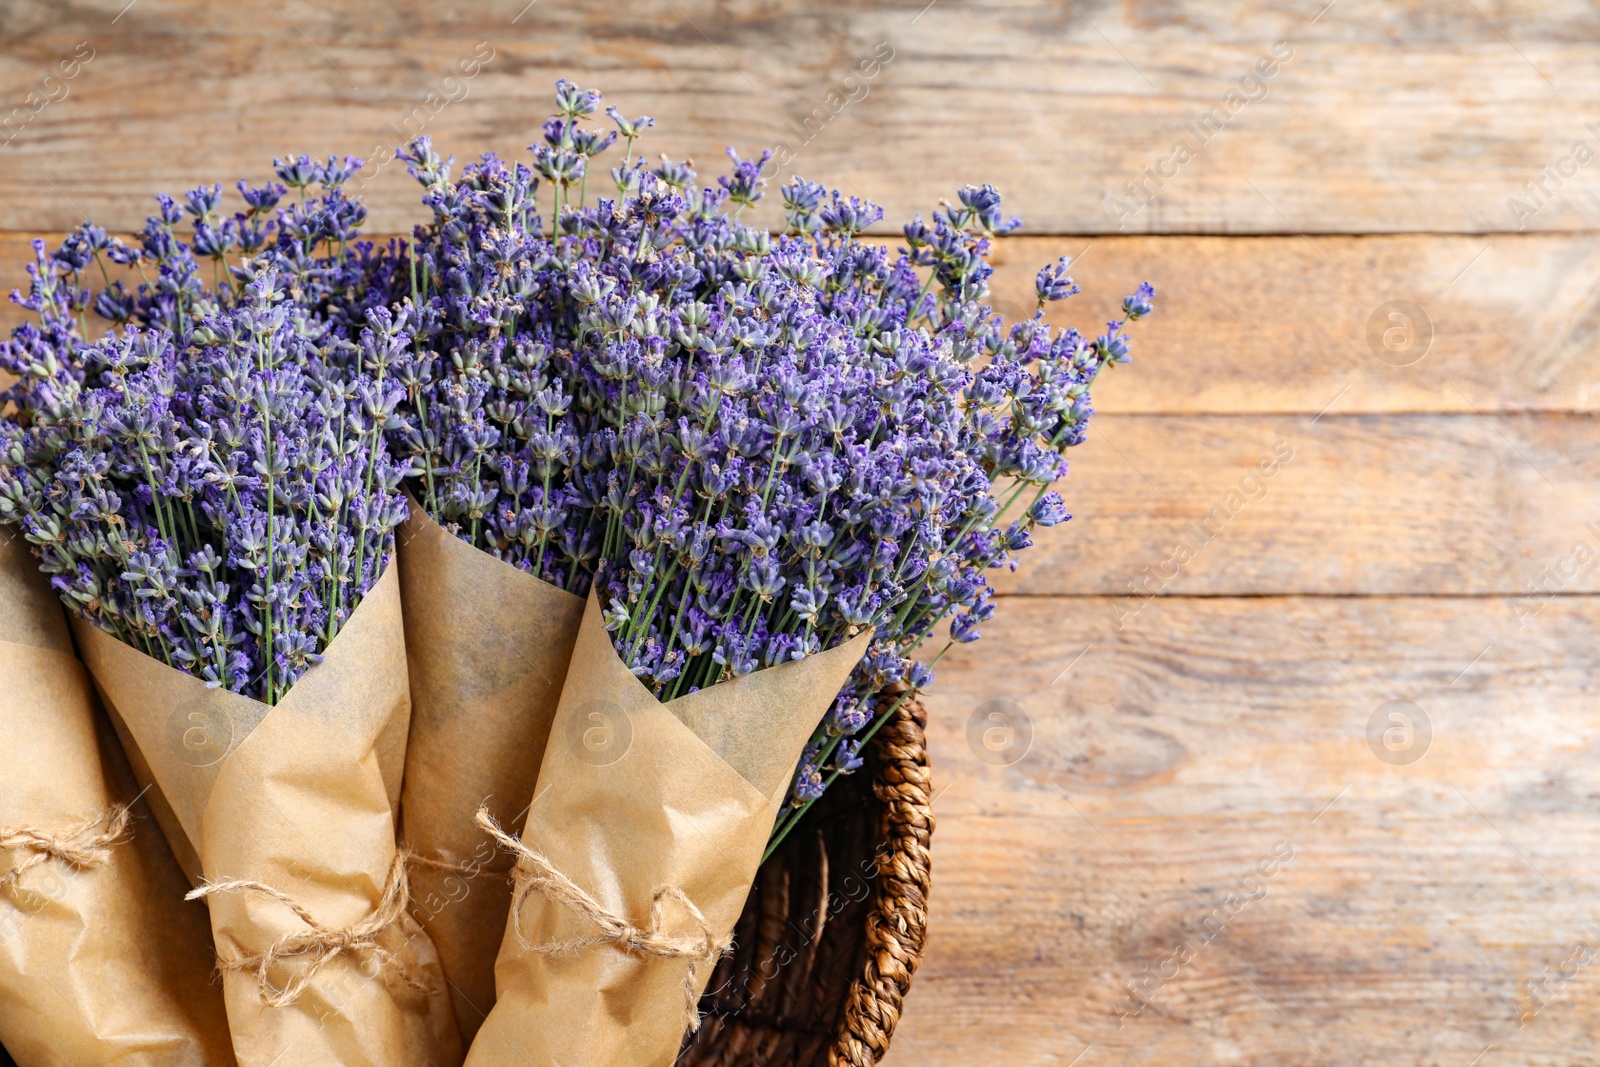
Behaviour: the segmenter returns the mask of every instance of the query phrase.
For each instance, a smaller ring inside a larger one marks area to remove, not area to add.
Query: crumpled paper
[[[414,852],[412,912],[435,943],[451,992],[464,1042],[470,1042],[494,1001],[494,966],[512,893],[505,873],[510,865],[472,820],[484,802],[502,823],[515,824],[532,794],[583,610],[584,600],[476,548],[445,530],[412,501],[410,517],[397,533],[413,709],[401,805],[401,837]]]
[[[157,829],[147,818],[134,820],[132,838],[108,849],[105,861],[79,870],[54,859],[37,865],[0,892],[0,1040],[22,1067],[77,1067],[111,1063],[149,1067],[216,1067],[233,1063],[219,983],[214,983],[210,935],[203,907],[182,902],[187,882]],[[55,836],[134,799],[138,788],[93,700],[88,676],[74,654],[63,611],[21,538],[0,528],[0,807],[0,826],[27,826]],[[0,877],[27,856],[0,852]]]
[[[391,564],[314,665],[275,707],[223,689],[207,689],[201,680],[166,666],[76,617],[72,622],[85,662],[145,773],[160,793],[156,816],[193,873],[211,881],[254,880],[292,898],[327,928],[349,928],[375,911],[396,855],[395,822],[410,712],[397,567]],[[241,1067],[336,1064],[351,1067],[433,1067],[460,1062],[459,1040],[437,957],[427,935],[406,915],[382,937],[388,963],[371,951],[342,953],[317,972],[304,995],[290,1005],[271,1008],[255,975],[225,970],[223,984],[234,1050]],[[213,939],[224,962],[262,952],[279,939],[308,929],[285,905],[260,893],[232,892],[208,897]],[[284,989],[304,960],[281,964],[268,976],[274,988]],[[432,992],[418,992],[400,973],[423,980]]]
[[[805,744],[868,647],[870,630],[829,651],[752,673],[662,704],[622,663],[605,628],[599,602],[590,595],[520,841],[611,912],[640,928],[648,926],[659,886],[681,890],[704,917],[711,939],[725,941],[736,923]],[[595,937],[594,922],[535,893],[506,927],[496,969],[498,999],[468,1053],[467,1067],[656,1067],[674,1062],[685,1028],[685,981],[692,961],[629,954],[608,943],[558,955],[543,955],[528,947]],[[690,939],[702,934],[684,907],[666,902],[663,933]],[[698,997],[713,969],[698,964],[689,990]]]

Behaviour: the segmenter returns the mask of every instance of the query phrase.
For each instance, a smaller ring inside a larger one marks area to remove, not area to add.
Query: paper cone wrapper
[[[413,912],[437,948],[465,1042],[470,1042],[494,1001],[494,968],[512,895],[507,875],[511,863],[473,821],[482,803],[506,826],[519,825],[537,776],[584,607],[584,600],[470,545],[443,528],[412,502],[410,517],[398,532],[412,714],[401,806],[402,840],[419,856],[412,875]]]
[[[599,602],[589,598],[521,840],[607,909],[644,929],[657,886],[676,886],[694,902],[718,940],[732,933],[804,746],[867,648],[870,632],[826,652],[746,675],[663,704],[623,665],[605,628]],[[611,945],[596,945],[565,955],[544,955],[525,948],[512,923],[507,926],[496,969],[498,1000],[467,1055],[468,1067],[611,1067],[656,1067],[674,1062],[684,1033],[686,960],[632,956]],[[534,946],[591,937],[598,932],[591,920],[535,894],[521,909],[522,935]],[[664,932],[689,938],[701,933],[679,907],[668,905]],[[694,992],[702,991],[713,967],[701,963]]]
[[[396,854],[395,821],[410,710],[396,567],[392,565],[361,602],[324,654],[275,707],[219,688],[160,663],[76,617],[73,624],[86,665],[164,799],[157,816],[208,881],[253,880],[288,896],[325,928],[346,929],[374,913]],[[224,994],[235,1054],[243,1067],[293,1064],[433,1067],[459,1061],[459,1041],[436,954],[423,931],[407,916],[383,934],[382,947],[395,954],[394,964],[381,967],[371,954],[343,953],[321,968],[295,1003],[271,1008],[254,974],[224,971]],[[307,927],[286,905],[255,892],[226,892],[208,897],[212,933],[220,958],[236,960],[265,951],[282,936],[307,932]],[[275,966],[270,981],[281,990],[300,972],[303,960]],[[396,975],[400,967],[428,984],[431,994],[412,989]]]
[[[53,860],[33,867],[0,894],[0,1041],[24,1067],[110,1064],[174,1067],[211,1067],[233,1063],[219,983],[214,983],[210,935],[203,907],[182,901],[188,887],[159,830],[146,818],[134,820],[133,837],[110,849],[106,862],[80,870]],[[74,654],[63,611],[21,539],[0,528],[0,750],[0,826],[27,826],[56,836],[134,798],[137,788],[94,702],[88,676]],[[0,877],[28,854],[0,852]]]

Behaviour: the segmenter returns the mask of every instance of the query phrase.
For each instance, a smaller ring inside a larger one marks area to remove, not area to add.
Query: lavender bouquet
[[[340,189],[360,162],[300,158],[277,166],[283,184],[241,188],[246,209],[224,219],[219,186],[191,191],[183,207],[165,196],[135,247],[86,224],[50,256],[38,243],[27,307],[40,315],[0,349],[0,365],[20,378],[0,399],[12,426],[0,464],[0,520],[17,525],[70,612],[82,653],[135,758],[159,792],[163,829],[209,904],[236,1053],[242,1064],[275,1062],[287,1048],[327,1061],[433,1064],[457,1057],[457,1039],[432,948],[406,912],[406,881],[392,831],[409,713],[397,581],[389,562],[405,502],[383,429],[404,390],[362,366],[379,366],[404,329],[383,304],[384,267],[355,236],[365,210]],[[142,275],[134,289],[110,278],[107,262]],[[111,321],[103,336],[90,340],[86,311]],[[93,263],[105,285],[90,289],[84,277]],[[187,213],[193,232],[186,243],[176,229]]]
[[[155,1048],[171,1067],[202,1067],[233,1062],[221,992],[211,981],[213,956],[206,914],[181,900],[188,886],[161,835],[136,817],[138,792],[76,654],[61,604],[37,568],[26,543],[10,529],[0,529],[0,740],[0,957],[0,1041],[23,1063],[38,1064],[139,1062]],[[0,418],[0,451],[17,431]]]
[[[933,681],[931,667],[954,642],[972,642],[995,609],[986,570],[1014,566],[1035,530],[1069,518],[1054,482],[1066,475],[1065,450],[1083,441],[1091,412],[1088,387],[1105,366],[1128,359],[1124,322],[1113,322],[1092,343],[1070,328],[1055,334],[1042,316],[1046,303],[1077,293],[1065,259],[1038,272],[1036,317],[1008,327],[985,306],[990,239],[1020,224],[1002,218],[994,189],[968,187],[926,227],[920,219],[904,228],[908,248],[897,257],[857,236],[884,214],[877,206],[798,179],[783,188],[789,232],[761,256],[737,256],[716,288],[679,299],[658,321],[593,314],[587,326],[601,354],[590,362],[623,381],[649,381],[652,345],[676,350],[684,365],[660,386],[667,402],[659,416],[612,408],[613,440],[630,437],[642,458],[607,514],[618,544],[598,571],[613,640],[630,669],[662,700],[807,656],[870,631],[872,643],[807,746],[767,855],[836,776],[856,770],[883,692],[913,692]],[[926,665],[912,657],[941,621],[948,619],[950,640]],[[1147,284],[1123,302],[1126,321],[1149,314],[1154,292]],[[757,163],[743,180],[755,198]]]
[[[763,194],[765,153],[701,188],[688,164],[636,160],[633,143],[650,121],[608,112],[617,130],[602,136],[583,127],[599,97],[563,83],[531,168],[486,157],[455,180],[424,140],[406,154],[436,216],[411,247],[402,307],[423,328],[395,373],[407,386],[399,444],[420,471],[419,499],[437,529],[545,583],[588,597],[554,716],[521,842],[518,887],[496,974],[500,997],[468,1063],[515,1063],[529,1040],[563,1062],[643,1062],[671,1055],[716,949],[731,929],[760,860],[834,778],[861,766],[859,750],[890,702],[929,683],[932,665],[912,658],[941,620],[950,619],[950,642],[973,640],[994,607],[986,570],[1014,564],[1036,529],[1068,518],[1053,484],[1088,427],[1090,384],[1105,365],[1128,358],[1124,321],[1092,340],[1044,321],[1044,305],[1077,292],[1064,259],[1038,274],[1039,314],[1007,325],[985,305],[992,238],[1014,229],[992,187],[965,188],[928,223],[914,220],[897,255],[861,235],[883,217],[880,208],[796,178],[783,191],[789,232],[776,236],[737,221]],[[591,166],[619,136],[628,154],[610,175],[617,197],[586,204]],[[1125,321],[1148,314],[1154,293],[1146,285],[1124,303]],[[538,179],[548,184],[552,226],[541,230]]]
[[[494,967],[512,894],[496,849],[472,819],[481,803],[509,822],[531,797],[575,641],[595,552],[560,517],[574,441],[569,392],[573,362],[561,279],[547,267],[553,247],[541,234],[530,172],[485,161],[454,180],[424,139],[404,153],[434,217],[396,252],[389,295],[397,318],[408,322],[407,342],[364,362],[406,389],[390,429],[391,447],[413,468],[411,514],[399,533],[399,552],[413,711],[401,810],[403,836],[417,856],[413,876],[419,917],[439,951],[462,1032],[470,1041],[495,999]],[[554,349],[563,348],[566,375],[553,376]]]

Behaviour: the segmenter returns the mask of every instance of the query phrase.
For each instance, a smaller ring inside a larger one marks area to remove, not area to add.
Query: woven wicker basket
[[[922,707],[907,700],[872,740],[863,771],[840,779],[761,868],[736,930],[734,951],[720,962],[701,1002],[702,1026],[686,1043],[677,1064],[687,1067],[732,1067],[776,1065],[871,1067],[886,1053],[924,945],[930,877],[931,793]]]

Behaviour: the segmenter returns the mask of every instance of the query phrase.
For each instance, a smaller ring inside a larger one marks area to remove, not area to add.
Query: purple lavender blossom
[[[966,186],[930,217],[906,224],[898,251],[861,236],[884,217],[878,205],[796,178],[781,189],[787,231],[776,235],[738,221],[764,194],[767,151],[702,186],[688,162],[647,163],[634,149],[654,120],[605,109],[614,131],[588,128],[601,96],[564,81],[528,164],[485,156],[459,173],[422,138],[402,152],[433,219],[384,249],[358,239],[366,209],[343,191],[359,159],[275,159],[277,182],[239,187],[246,209],[227,215],[218,185],[159,200],[135,246],[86,224],[50,254],[37,242],[29,295],[13,297],[40,316],[0,347],[0,365],[19,377],[0,402],[0,521],[20,525],[67,603],[106,630],[210,682],[275,701],[318,656],[388,559],[403,476],[427,511],[463,539],[559,587],[600,596],[617,651],[661,700],[835,646],[870,628],[872,644],[805,751],[780,835],[837,775],[854,771],[888,692],[913,692],[931,684],[938,657],[917,659],[919,646],[945,620],[953,643],[976,640],[996,608],[988,570],[1015,567],[1036,530],[1070,518],[1055,484],[1094,412],[1088,391],[1103,368],[1128,359],[1127,324],[1152,312],[1154,290],[1143,284],[1094,341],[1045,321],[1045,305],[1078,293],[1064,258],[1036,275],[1037,313],[1009,325],[987,304],[993,238],[1017,229],[993,186]],[[626,155],[607,175],[596,161],[621,137]],[[107,263],[144,273],[133,289],[110,279]],[[91,339],[88,311],[112,325]]]
[[[1062,256],[1056,264],[1044,267],[1036,274],[1036,292],[1039,308],[1042,309],[1046,303],[1061,300],[1080,293],[1080,289],[1070,276],[1070,257]]]
[[[1066,473],[1065,452],[1085,439],[1093,379],[1129,352],[1122,322],[1092,342],[1044,321],[1043,304],[1077,293],[1064,260],[1038,273],[1039,314],[1008,325],[987,306],[992,238],[1016,229],[992,186],[966,186],[930,220],[907,225],[898,253],[860,235],[883,217],[881,207],[797,178],[782,188],[788,232],[777,235],[738,222],[740,211],[762,199],[768,154],[733,161],[733,172],[703,186],[687,163],[635,159],[634,143],[653,122],[605,110],[628,144],[625,161],[609,171],[614,193],[586,202],[594,160],[610,143],[582,127],[600,97],[563,81],[530,166],[486,156],[455,177],[423,138],[402,152],[435,217],[408,244],[394,299],[416,325],[411,350],[395,359],[407,396],[397,415],[396,447],[421,473],[413,486],[430,514],[475,545],[580,595],[595,585],[618,653],[661,700],[832,647],[870,627],[873,644],[806,751],[791,798],[800,807],[859,764],[858,746],[879,713],[878,694],[933,681],[916,648],[945,619],[955,642],[975,640],[996,608],[986,571],[1015,565],[1035,530],[1069,518],[1054,483]],[[1149,313],[1154,293],[1145,285],[1123,305],[1128,322]]]
[[[68,608],[147,654],[216,685],[274,704],[320,656],[387,563],[404,506],[398,487],[406,472],[388,453],[383,432],[404,390],[383,374],[387,351],[407,345],[406,323],[369,295],[388,290],[387,266],[351,241],[365,211],[338,189],[360,162],[348,157],[322,165],[303,159],[279,165],[281,180],[295,189],[322,184],[324,195],[275,211],[284,186],[242,187],[247,210],[224,220],[219,185],[193,190],[181,210],[166,196],[133,248],[87,223],[50,256],[37,241],[29,294],[12,298],[40,316],[0,345],[0,366],[19,377],[0,399],[0,521],[18,525]],[[95,291],[81,274],[101,257],[155,275],[130,292],[114,281]],[[91,307],[113,326],[91,340],[84,312]],[[187,244],[175,232],[187,212],[194,235]],[[214,286],[201,281],[204,259],[212,259]]]

